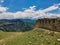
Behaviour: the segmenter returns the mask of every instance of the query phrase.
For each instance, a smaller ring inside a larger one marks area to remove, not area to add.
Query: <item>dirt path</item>
[[[0,40],[0,45],[5,45],[5,42],[18,36],[24,34],[20,32],[21,33],[18,32],[16,33],[15,34],[8,37]]]

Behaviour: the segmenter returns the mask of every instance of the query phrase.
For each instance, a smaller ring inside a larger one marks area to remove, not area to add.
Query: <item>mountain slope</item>
[[[36,29],[38,30],[27,31],[29,32],[24,32],[24,34],[16,37],[17,38],[11,39],[13,40],[8,40],[6,43],[6,45],[60,45],[60,42],[56,39],[59,39],[60,37],[60,33],[56,33],[53,35],[48,34],[48,32],[43,31],[46,29]]]
[[[20,19],[11,19],[13,20],[2,19],[4,20],[0,20],[0,30],[10,32],[22,32],[27,31],[32,29],[34,24],[29,22],[24,22],[24,20]]]

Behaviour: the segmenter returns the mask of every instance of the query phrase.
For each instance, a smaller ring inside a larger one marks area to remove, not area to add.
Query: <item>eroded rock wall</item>
[[[44,18],[42,19],[38,19],[35,24],[34,28],[44,28],[49,29],[55,31],[60,31],[60,18]]]

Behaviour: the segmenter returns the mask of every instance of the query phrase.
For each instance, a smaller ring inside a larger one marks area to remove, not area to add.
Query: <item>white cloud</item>
[[[4,1],[5,0],[0,0],[0,3],[3,3]]]
[[[52,6],[48,8],[43,10],[45,12],[51,11],[57,9],[59,7],[57,6]]]
[[[37,6],[32,6],[28,8],[30,9],[26,9],[23,11],[19,11],[14,13],[12,12],[7,12],[8,7],[7,9],[7,7],[2,7],[1,5],[0,10],[2,13],[0,13],[0,19],[12,19],[21,18],[25,19],[26,18],[35,19],[47,17],[49,18],[54,17],[55,19],[56,15],[58,17],[59,16],[60,18],[60,14],[47,13],[44,12],[46,12],[58,9],[60,4],[55,4],[57,5],[54,5],[42,10],[36,10],[38,11],[34,10],[37,9],[35,7]]]
[[[0,19],[13,19],[14,17],[14,13],[8,12],[4,12],[0,14]]]
[[[0,12],[4,12],[8,10],[7,9],[9,8],[5,7],[0,6]]]
[[[38,14],[34,17],[32,17],[37,19],[41,17],[44,18],[53,18],[60,17],[60,14],[57,14],[49,13],[50,12],[48,11],[52,11],[60,8],[59,5],[60,7],[60,3],[58,4],[56,4],[45,9],[37,11],[37,12],[34,13]],[[48,13],[46,13],[47,11]]]
[[[43,12],[46,12],[58,9],[60,4],[55,4],[57,5],[54,5],[43,10]]]

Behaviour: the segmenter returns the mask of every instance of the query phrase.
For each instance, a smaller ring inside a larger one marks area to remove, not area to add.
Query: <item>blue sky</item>
[[[50,16],[53,17],[50,15],[55,15],[56,17],[56,15],[60,16],[60,0],[0,0],[0,12],[3,12],[1,13],[0,13],[0,17],[3,18],[39,18],[43,16],[50,17]]]
[[[23,11],[23,8],[29,8],[31,6],[35,5],[36,6],[36,10],[40,9],[44,9],[55,4],[56,4],[60,3],[60,0],[4,0],[4,2],[0,4],[5,7],[7,7],[9,8],[8,11],[16,12],[17,11]]]

